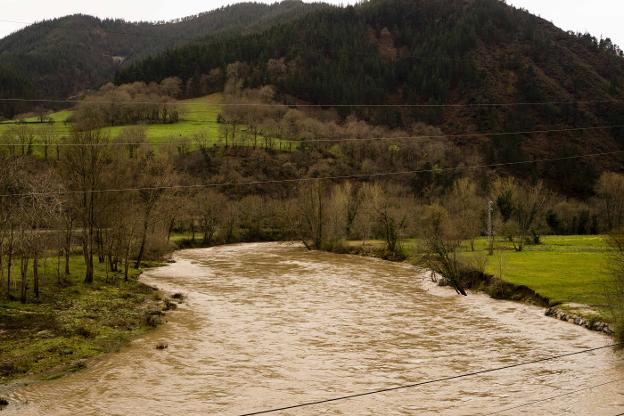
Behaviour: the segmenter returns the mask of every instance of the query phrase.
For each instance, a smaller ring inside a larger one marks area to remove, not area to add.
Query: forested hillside
[[[116,82],[157,81],[173,75],[198,84],[200,76],[218,68],[225,72],[228,64],[238,61],[244,63],[238,67],[247,88],[273,84],[284,102],[334,105],[365,104],[425,104],[433,107],[340,108],[343,115],[353,112],[373,123],[402,128],[419,121],[442,127],[446,133],[548,130],[575,127],[618,125],[624,120],[624,105],[616,101],[624,98],[624,61],[621,50],[608,40],[597,40],[591,36],[564,32],[548,22],[497,0],[375,0],[357,6],[320,11],[297,21],[273,27],[261,33],[214,38],[173,49],[131,65],[118,73]],[[501,139],[484,135],[471,141],[482,147],[490,162],[511,162],[524,159],[619,149],[624,139],[624,129],[615,128],[571,134],[510,135]],[[583,166],[572,164],[566,169],[574,182],[593,181],[601,168],[621,168],[617,160],[603,158]],[[528,105],[480,105],[520,102]],[[580,193],[587,191],[582,184],[574,184]],[[459,106],[445,107],[437,104],[454,104]]]
[[[134,23],[121,20],[101,19],[84,15],[74,15],[37,23],[0,40],[0,97],[17,97],[64,98],[88,88],[95,88],[112,79],[115,72],[129,63],[153,53],[199,38],[225,32],[249,33],[265,29],[274,24],[289,21],[312,11],[328,7],[323,4],[306,4],[297,0],[289,0],[271,5],[256,3],[242,3],[174,21],[153,23],[143,22]],[[0,109],[0,114],[8,118],[28,108],[25,104],[17,105],[4,103]]]

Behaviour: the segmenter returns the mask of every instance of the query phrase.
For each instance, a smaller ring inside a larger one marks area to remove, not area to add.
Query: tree
[[[534,243],[539,242],[541,221],[544,221],[548,193],[541,181],[533,185],[525,185],[512,178],[497,179],[493,185],[493,198],[496,202],[502,219],[503,227],[503,232],[513,244],[516,251],[523,251],[524,247],[528,240],[529,233]]]
[[[156,156],[153,152],[149,151],[137,160],[137,164],[133,168],[133,172],[136,176],[135,183],[139,189],[138,194],[138,202],[142,216],[142,225],[139,231],[139,249],[135,263],[135,268],[139,268],[144,257],[146,248],[148,232],[150,226],[155,220],[159,204],[169,189],[167,189],[175,183],[175,177],[170,160],[164,155]]]
[[[624,225],[624,175],[618,173],[608,172],[604,172],[600,178],[596,187],[596,194],[602,205],[604,221],[607,231],[618,229]]]
[[[424,267],[444,277],[453,286],[457,293],[466,296],[467,294],[462,283],[462,278],[465,268],[461,262],[458,255],[458,249],[461,244],[461,237],[457,231],[455,223],[447,210],[439,204],[434,204],[426,208],[423,216],[421,229],[424,248],[424,254],[419,261]]]
[[[325,185],[321,180],[301,185],[297,201],[298,217],[298,225],[299,235],[306,248],[319,250],[323,248],[325,242],[326,204]]]
[[[610,264],[610,269],[612,278],[610,288],[607,292],[607,295],[615,328],[616,337],[619,343],[624,342],[624,230],[620,229],[610,233],[609,242],[613,249]]]
[[[206,189],[199,192],[194,198],[195,210],[196,214],[198,217],[203,236],[203,243],[207,245],[213,244],[220,224],[224,221],[223,214],[224,208],[227,203],[227,199],[220,193],[212,189]]]
[[[81,228],[83,255],[85,262],[85,277],[84,282],[88,284],[92,283],[94,278],[94,268],[93,257],[95,250],[95,238],[99,211],[102,206],[100,202],[103,198],[102,190],[106,187],[106,177],[110,163],[110,145],[108,137],[98,130],[74,131],[70,141],[77,146],[71,146],[64,152],[60,167],[62,176],[66,185],[66,194],[71,200],[71,204],[75,207],[78,220]]]
[[[459,237],[465,241],[469,241],[472,250],[474,251],[474,239],[479,236],[483,229],[483,218],[486,207],[486,201],[478,195],[476,185],[470,178],[461,178],[455,182],[449,194],[446,199],[445,205],[450,216],[454,219]]]
[[[409,210],[409,202],[399,197],[401,190],[384,186],[378,183],[370,185],[365,185],[363,189],[364,195],[364,199],[368,205],[368,210],[372,211],[374,219],[379,235],[383,236],[385,243],[385,256],[389,258],[404,258],[401,241],[404,233],[408,226]]]

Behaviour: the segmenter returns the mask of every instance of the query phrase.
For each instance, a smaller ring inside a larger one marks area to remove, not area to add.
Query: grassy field
[[[157,323],[158,315],[153,315],[154,310],[160,311],[159,294],[136,281],[139,271],[133,270],[129,282],[124,282],[122,275],[109,274],[107,279],[104,265],[96,263],[96,281],[89,286],[83,284],[84,265],[80,255],[71,258],[71,275],[63,278],[63,283],[58,282],[56,271],[56,261],[48,260],[41,282],[41,297],[39,303],[33,302],[32,289],[29,289],[29,303],[23,304],[16,300],[7,300],[5,286],[0,293],[0,379],[0,383],[31,373],[43,373],[50,377],[60,376],[65,372],[79,369],[85,365],[83,359],[105,352],[117,351],[126,340],[143,332]],[[19,297],[19,288],[12,291],[13,297]],[[19,281],[19,275],[12,278]],[[1,283],[6,286],[6,280]]]
[[[515,252],[509,241],[497,240],[495,244],[495,252],[493,256],[487,256],[487,239],[483,238],[475,240],[475,251],[473,252],[466,246],[462,247],[462,255],[466,261],[486,261],[486,272],[513,284],[524,285],[549,298],[552,303],[576,303],[588,305],[604,312],[606,302],[606,295],[609,285],[608,265],[610,250],[605,238],[601,236],[544,236],[540,245],[528,245],[522,253]],[[406,240],[403,248],[414,259],[417,255],[418,240]],[[378,240],[369,244],[380,247],[384,244]],[[352,247],[360,242],[349,242]]]
[[[486,271],[508,282],[529,287],[538,293],[549,298],[554,303],[579,303],[602,309],[607,302],[605,296],[610,284],[608,266],[610,249],[604,237],[598,236],[547,236],[542,238],[542,244],[526,246],[523,252],[517,253],[507,242],[497,242],[497,249],[494,256],[487,256]],[[480,255],[486,256],[486,240],[480,240],[477,248]]]
[[[217,121],[218,115],[221,110],[222,94],[213,94],[208,96],[192,99],[178,101],[182,114],[180,121],[174,124],[152,124],[146,125],[146,133],[148,141],[154,144],[187,138],[189,139],[200,132],[204,133],[216,143],[219,136],[218,132],[219,128]],[[53,128],[56,136],[60,138],[69,134],[71,125],[64,122],[73,112],[69,110],[52,113],[50,117],[54,121]],[[36,133],[47,127],[46,125],[37,123],[36,116],[25,119]],[[115,139],[126,126],[116,126],[102,129]],[[16,126],[11,122],[0,122],[0,135]]]

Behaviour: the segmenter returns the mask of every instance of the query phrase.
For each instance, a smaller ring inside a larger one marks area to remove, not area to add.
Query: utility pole
[[[488,203],[488,239],[489,237],[488,246],[488,253],[491,257],[493,254],[493,225],[492,216],[494,208],[494,203],[490,200]]]

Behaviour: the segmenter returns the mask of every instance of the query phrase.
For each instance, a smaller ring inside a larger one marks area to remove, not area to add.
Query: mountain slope
[[[497,0],[375,0],[353,7],[322,10],[295,21],[272,27],[261,33],[213,38],[169,50],[126,67],[117,74],[116,82],[157,81],[169,76],[178,76],[186,80],[237,61],[243,62],[241,75],[249,88],[272,83],[283,99],[326,105],[371,104],[452,104],[457,106],[417,108],[394,107],[376,108],[338,108],[345,115],[351,111],[376,123],[397,127],[423,122],[441,127],[448,133],[518,131],[624,124],[624,104],[612,101],[624,99],[624,61],[621,51],[609,41],[562,31],[549,22]],[[624,143],[624,128],[615,128],[577,133],[517,135],[498,137],[484,135],[469,142],[482,147],[487,161],[504,163],[527,159],[618,150]],[[602,157],[591,163],[569,163],[566,168],[581,193],[586,193],[583,182],[591,183],[598,169],[621,169],[621,158]],[[526,105],[478,105],[489,103],[519,103]],[[541,174],[524,169],[524,175]]]
[[[313,11],[328,7],[322,3],[308,4],[295,0],[288,0],[278,4],[242,3],[198,15],[164,23],[133,23],[120,20],[105,20],[83,15],[74,15],[35,24],[0,40],[0,70],[7,78],[28,78],[32,85],[22,85],[22,91],[27,90],[29,96],[48,97],[67,97],[86,88],[94,88],[112,79],[115,72],[128,63],[149,55],[194,39],[227,32],[250,33],[267,28],[275,24],[289,21]],[[0,91],[4,97],[12,96],[7,92],[13,91],[0,79]]]

